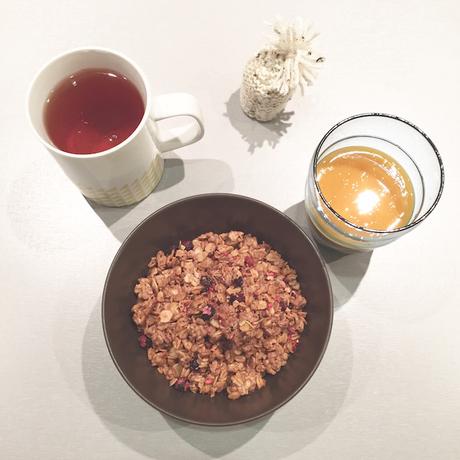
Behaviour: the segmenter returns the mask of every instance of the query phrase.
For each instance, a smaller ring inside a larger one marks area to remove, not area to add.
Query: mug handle
[[[152,105],[151,116],[149,122],[149,130],[160,152],[165,152],[177,149],[196,142],[202,138],[204,134],[204,127],[203,118],[196,98],[190,94],[184,93],[170,93],[153,98]],[[180,127],[174,128],[167,130],[159,128],[156,122],[179,116],[191,117],[193,120]]]

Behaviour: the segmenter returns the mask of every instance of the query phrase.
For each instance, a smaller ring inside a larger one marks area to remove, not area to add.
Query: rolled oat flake
[[[312,47],[313,40],[317,37],[318,33],[313,32],[311,26],[306,24],[301,18],[297,18],[294,22],[288,23],[278,19],[272,24],[275,37],[272,43],[260,50],[258,54],[247,63],[243,75],[243,80],[240,92],[240,103],[243,111],[250,117],[260,121],[270,121],[283,111],[287,103],[291,98],[298,86],[304,93],[304,85],[311,86],[324,58],[315,52]]]

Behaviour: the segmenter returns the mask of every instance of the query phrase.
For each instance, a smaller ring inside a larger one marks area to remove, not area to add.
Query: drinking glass
[[[319,243],[344,252],[368,251],[391,242],[415,228],[433,211],[440,199],[444,184],[444,170],[441,158],[435,145],[423,131],[410,122],[399,117],[382,113],[367,113],[352,116],[338,123],[327,132],[317,146],[312,159],[306,185],[305,203],[308,223],[313,234]],[[317,165],[322,158],[331,152],[343,147],[360,145],[373,148],[384,152],[395,159],[404,169],[411,179],[414,189],[415,204],[413,214],[408,224],[391,230],[373,230],[354,224],[338,213],[325,198],[321,191],[317,178]]]

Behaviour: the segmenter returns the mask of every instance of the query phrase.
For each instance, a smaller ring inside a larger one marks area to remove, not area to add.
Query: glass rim
[[[416,226],[428,217],[437,205],[443,192],[444,184],[444,166],[438,150],[434,143],[426,133],[414,124],[407,120],[397,116],[389,114],[377,112],[370,112],[350,116],[342,120],[334,125],[327,131],[318,144],[314,152],[312,165],[313,171],[313,179],[315,188],[326,207],[339,219],[346,224],[354,228],[367,233],[388,234],[395,234],[407,230]],[[349,121],[367,117],[376,117],[389,118],[398,121],[407,125],[421,134],[431,147],[438,161],[440,176],[440,183],[438,192],[435,199],[427,211],[420,215],[413,221],[402,227],[390,230],[376,230],[368,228],[352,223],[335,210],[326,199],[320,189],[319,184],[316,178],[317,168],[317,164],[319,153],[326,140],[332,132]]]

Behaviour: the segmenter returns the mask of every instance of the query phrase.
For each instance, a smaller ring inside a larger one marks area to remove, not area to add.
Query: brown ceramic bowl
[[[123,377],[135,392],[148,403],[162,412],[183,421],[204,425],[230,425],[246,422],[268,414],[284,404],[303,388],[315,371],[326,349],[332,325],[333,308],[330,284],[324,264],[314,245],[301,229],[283,213],[259,201],[241,196],[228,194],[208,194],[188,198],[172,203],[155,212],[138,225],[126,239],[116,255],[107,275],[102,302],[102,319],[106,342],[114,363]],[[138,278],[146,273],[147,264],[152,254],[161,249],[166,250],[179,240],[192,239],[205,231],[225,232],[231,230],[239,230],[250,233],[267,242],[282,255],[297,272],[302,291],[308,300],[307,308],[309,321],[296,351],[277,375],[267,377],[267,384],[264,388],[237,400],[228,400],[224,391],[213,398],[203,395],[180,392],[168,386],[167,380],[150,365],[145,352],[138,345],[136,328],[131,319],[130,308],[137,300],[132,290]]]

